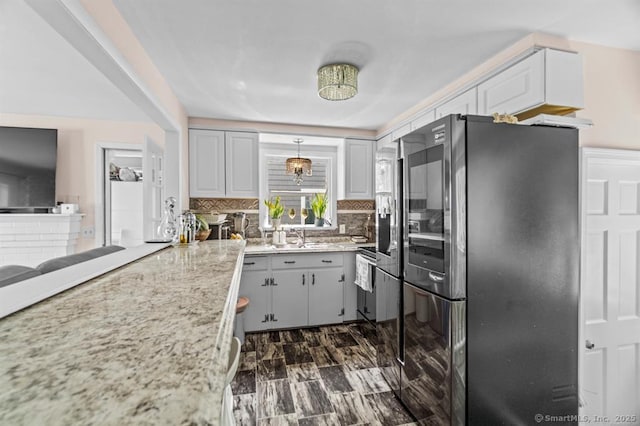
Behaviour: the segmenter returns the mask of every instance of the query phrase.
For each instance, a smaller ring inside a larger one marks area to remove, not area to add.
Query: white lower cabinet
[[[341,322],[344,315],[343,289],[344,283],[344,272],[343,268],[328,268],[315,270],[309,272],[311,285],[309,287],[309,304],[308,309],[309,325],[315,325],[332,324]]]
[[[302,271],[295,269],[283,270],[273,271],[272,296],[272,304],[270,314],[270,328],[288,328],[306,326],[308,325],[308,311],[307,307],[308,289],[308,280],[306,277],[306,271]]]
[[[269,319],[267,314],[270,310],[271,302],[271,290],[270,283],[268,257],[264,256],[258,257],[245,257],[243,264],[243,271],[241,276],[240,289],[239,295],[248,297],[250,301],[243,314],[244,316],[245,331],[259,331],[268,329],[270,326]]]
[[[248,297],[251,301],[245,312],[244,324],[246,332],[340,323],[346,318],[355,320],[355,305],[348,296],[347,309],[345,313],[345,295],[351,294],[344,289],[352,286],[346,285],[346,275],[351,276],[355,266],[349,263],[355,261],[352,253],[338,253],[334,252],[292,255],[245,256],[239,295]]]

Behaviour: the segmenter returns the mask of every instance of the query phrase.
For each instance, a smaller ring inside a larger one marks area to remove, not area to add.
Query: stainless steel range
[[[363,319],[374,325],[376,318],[376,294],[375,271],[376,264],[375,247],[361,247],[358,251],[359,254],[367,260],[369,272],[368,274],[372,291],[366,291],[359,287],[357,289],[357,307],[358,319]]]

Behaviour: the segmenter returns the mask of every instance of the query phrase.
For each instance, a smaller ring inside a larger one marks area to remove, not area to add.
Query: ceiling
[[[124,121],[149,121],[148,117],[135,105],[98,70],[92,65],[23,1],[0,1],[0,113],[59,116],[81,118],[106,119]]]
[[[227,1],[223,0],[112,0],[192,118],[196,117],[371,129],[376,129],[526,35],[536,31],[582,41],[640,51],[640,0],[538,0],[534,2],[517,0],[405,0],[401,2],[389,0],[270,0]],[[149,121],[146,116],[22,2],[2,1],[0,7],[0,112],[80,116],[115,119]],[[352,63],[360,67],[359,94],[347,101],[331,102],[319,98],[316,92],[316,71],[321,65],[340,61]]]

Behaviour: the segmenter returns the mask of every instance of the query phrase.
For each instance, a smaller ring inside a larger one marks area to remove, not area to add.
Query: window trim
[[[333,230],[337,229],[337,210],[338,188],[338,160],[339,145],[335,145],[323,146],[309,143],[302,146],[301,155],[307,158],[322,158],[328,160],[328,171],[327,176],[331,176],[328,190],[330,199],[332,217],[327,218],[332,225],[329,226],[318,227],[314,225],[281,225],[285,229],[296,229],[303,228],[309,230]],[[273,230],[273,227],[264,225],[268,214],[264,201],[268,196],[269,192],[268,188],[267,163],[268,157],[282,157],[287,158],[297,154],[297,148],[293,144],[271,143],[265,143],[261,140],[259,152],[259,198],[259,230]],[[288,136],[292,141],[295,136]]]

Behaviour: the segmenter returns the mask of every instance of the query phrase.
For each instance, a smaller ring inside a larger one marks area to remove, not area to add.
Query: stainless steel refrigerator
[[[564,419],[564,424],[577,424],[579,248],[578,135],[575,129],[494,123],[490,117],[450,115],[402,137],[401,143],[404,162],[404,257],[401,325],[403,332],[399,339],[400,381],[397,394],[417,420],[437,424],[537,424],[540,415]]]
[[[375,281],[376,303],[376,345],[378,366],[383,376],[394,392],[399,396],[400,384],[400,350],[402,346],[402,338],[400,318],[401,306],[402,276],[402,163],[399,157],[399,140],[379,148],[376,153],[375,176],[376,210],[376,258]]]

